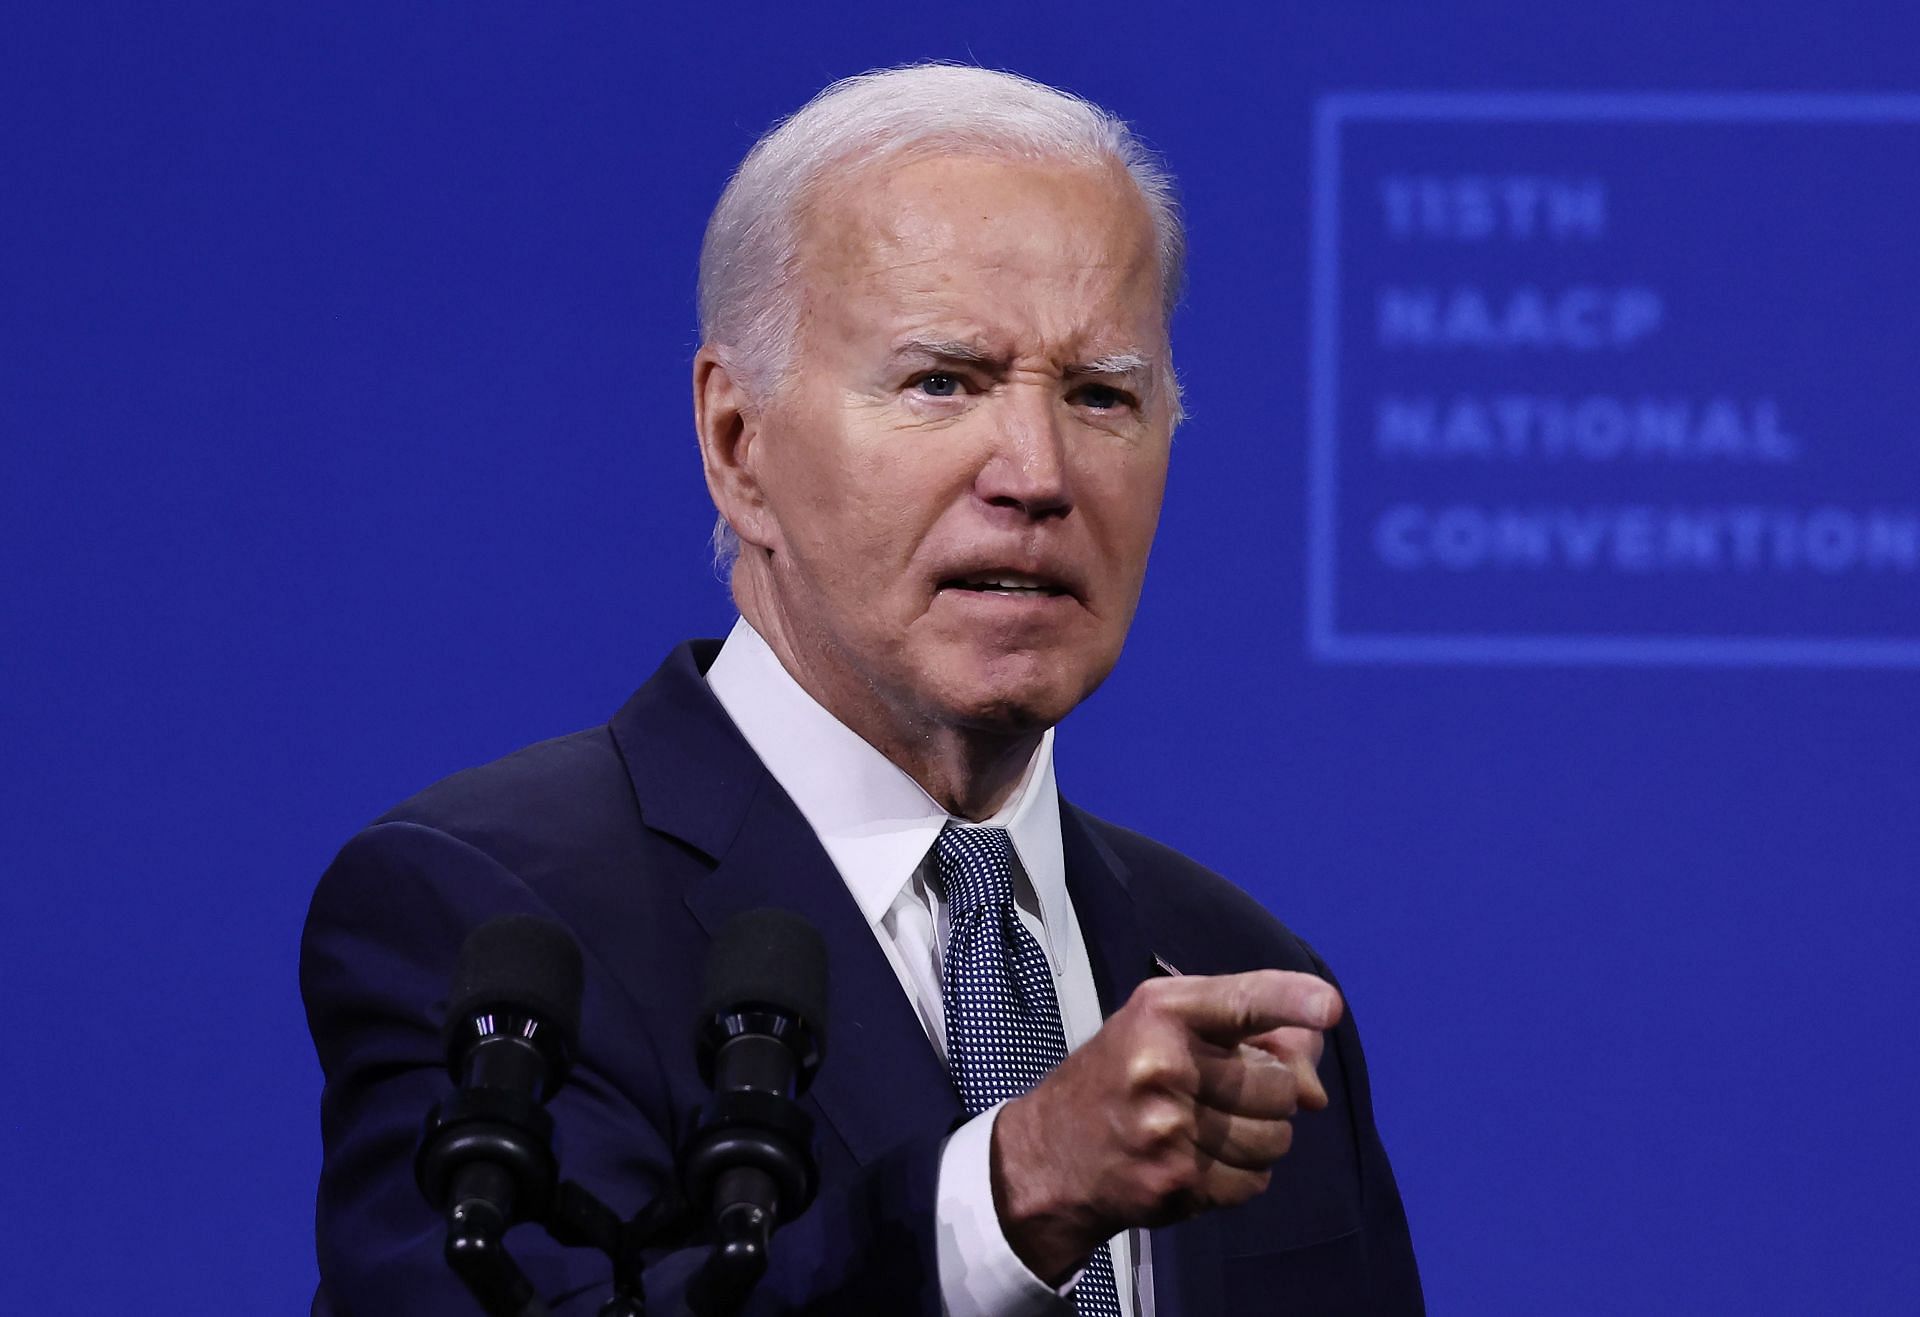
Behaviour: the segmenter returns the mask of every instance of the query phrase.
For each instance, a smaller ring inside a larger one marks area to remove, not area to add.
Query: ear
[[[695,422],[707,487],[714,504],[744,544],[771,550],[778,530],[762,488],[757,467],[762,431],[762,411],[738,381],[729,364],[731,354],[725,349],[703,344],[693,362],[693,401]]]

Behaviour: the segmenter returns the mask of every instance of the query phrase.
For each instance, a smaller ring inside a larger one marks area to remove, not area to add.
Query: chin
[[[1101,683],[1111,663],[1090,672],[1081,664],[1057,656],[1027,652],[991,660],[948,687],[946,703],[959,725],[1010,735],[1036,733],[1058,724]]]
[[[953,724],[977,731],[1012,736],[1040,733],[1057,724],[1071,709],[1071,703],[1036,698],[1029,693],[1011,693],[1001,696],[979,693],[950,707]]]

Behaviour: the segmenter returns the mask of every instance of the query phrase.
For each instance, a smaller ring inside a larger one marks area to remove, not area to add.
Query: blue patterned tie
[[[1005,829],[947,826],[938,839],[936,877],[948,906],[950,926],[944,956],[944,1004],[949,1069],[969,1115],[1027,1092],[1067,1056],[1062,1020],[1046,954],[1018,917],[1012,898],[1014,854]],[[1072,1295],[1076,1317],[1121,1317],[1110,1247],[1103,1243],[1090,1259]]]

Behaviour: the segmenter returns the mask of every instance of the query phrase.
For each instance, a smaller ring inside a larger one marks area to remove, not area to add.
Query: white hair
[[[945,63],[926,63],[868,72],[834,83],[760,138],[734,173],[708,222],[700,258],[698,300],[703,342],[726,349],[727,366],[750,397],[769,399],[788,379],[801,311],[797,280],[804,215],[832,182],[844,182],[850,165],[866,166],[907,155],[972,152],[1124,167],[1146,206],[1155,232],[1163,315],[1170,318],[1184,280],[1185,236],[1171,174],[1120,118],[1086,100],[1012,73]],[[737,553],[738,542],[722,517],[712,536],[717,566],[726,566]],[[1178,383],[1168,372],[1175,419],[1181,416]]]

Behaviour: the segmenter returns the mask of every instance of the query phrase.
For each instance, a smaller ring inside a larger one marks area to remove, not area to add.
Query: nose
[[[975,494],[986,504],[1021,514],[1027,520],[1064,517],[1073,507],[1064,432],[1053,388],[1030,385],[1010,388],[994,425],[989,450],[975,480]]]

